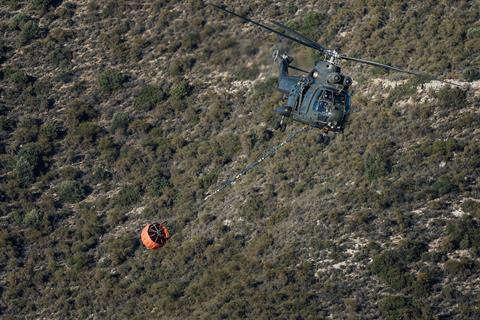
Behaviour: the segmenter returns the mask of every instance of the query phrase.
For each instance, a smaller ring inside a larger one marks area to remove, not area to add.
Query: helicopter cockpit
[[[313,109],[317,114],[318,120],[324,123],[327,123],[331,126],[335,127],[339,126],[344,121],[345,115],[349,113],[350,109],[350,97],[347,92],[341,91],[330,90],[321,90],[318,95],[313,105]]]

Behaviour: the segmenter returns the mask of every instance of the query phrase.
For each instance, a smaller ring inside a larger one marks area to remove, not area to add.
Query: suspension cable
[[[205,202],[211,197],[228,187],[234,184],[241,177],[257,167],[259,165],[265,160],[270,157],[274,156],[280,148],[281,148],[285,145],[290,142],[301,133],[309,129],[309,125],[294,131],[289,134],[285,140],[269,149],[259,158],[255,161],[249,164],[242,170],[234,176],[229,178],[220,184],[218,186],[212,193],[207,193],[207,196],[202,200]]]

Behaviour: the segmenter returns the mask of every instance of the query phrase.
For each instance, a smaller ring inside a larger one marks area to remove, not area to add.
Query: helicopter
[[[324,60],[317,61],[311,71],[307,71],[292,65],[293,58],[283,51],[281,55],[277,49],[273,53],[273,59],[278,64],[279,74],[277,89],[288,97],[285,105],[275,108],[274,111],[282,117],[274,127],[282,131],[286,130],[285,116],[296,121],[322,130],[317,139],[317,143],[329,145],[330,141],[329,132],[343,132],[351,111],[351,96],[348,90],[353,82],[351,77],[341,73],[340,60],[346,60],[422,77],[436,80],[457,86],[457,84],[439,79],[431,75],[415,71],[402,69],[385,64],[358,58],[350,57],[334,50],[328,49],[311,39],[279,22],[271,22],[279,28],[274,28],[241,15],[221,6],[209,3],[215,8],[287,39],[320,52],[324,56]],[[289,68],[307,74],[303,76],[289,75]]]

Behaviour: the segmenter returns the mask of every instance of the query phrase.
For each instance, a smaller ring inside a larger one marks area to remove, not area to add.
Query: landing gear
[[[277,121],[275,125],[275,129],[281,131],[281,132],[285,132],[287,125],[284,121],[283,116],[281,119]]]
[[[329,145],[331,140],[329,136],[325,133],[322,133],[317,137],[316,142],[319,144]]]

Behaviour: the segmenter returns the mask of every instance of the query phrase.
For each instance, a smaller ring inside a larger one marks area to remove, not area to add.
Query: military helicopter
[[[286,124],[283,120],[284,117],[289,117],[296,121],[321,129],[322,132],[317,139],[317,143],[329,144],[330,140],[327,132],[343,132],[351,110],[351,98],[349,92],[349,88],[352,83],[352,78],[342,73],[339,61],[344,60],[360,63],[436,80],[453,85],[457,84],[438,79],[433,76],[415,71],[407,70],[376,62],[347,56],[336,51],[324,47],[313,40],[279,22],[273,22],[281,31],[238,14],[223,7],[210,3],[210,5],[221,11],[237,17],[292,41],[318,51],[325,56],[325,60],[317,62],[310,72],[291,65],[293,58],[284,53],[274,52],[273,57],[279,68],[279,76],[277,89],[288,96],[287,103],[273,110],[282,116],[275,128],[285,132]],[[288,73],[290,68],[308,74],[305,76],[293,76]]]

